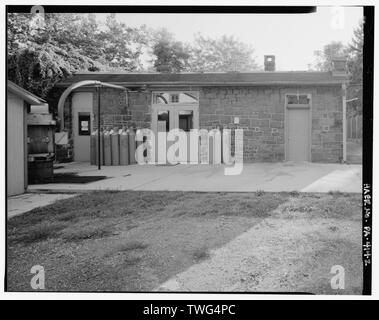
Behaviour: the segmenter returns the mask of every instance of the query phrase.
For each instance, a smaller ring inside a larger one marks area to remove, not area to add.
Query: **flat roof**
[[[68,86],[79,81],[90,80],[94,80],[132,87],[145,86],[143,85],[154,86],[197,86],[201,87],[208,86],[233,86],[258,85],[262,86],[269,85],[338,85],[348,80],[348,75],[341,75],[337,76],[330,72],[298,71],[286,71],[284,72],[276,71],[274,72],[236,72],[214,73],[137,73],[115,72],[88,72],[78,73],[58,83],[57,86]]]

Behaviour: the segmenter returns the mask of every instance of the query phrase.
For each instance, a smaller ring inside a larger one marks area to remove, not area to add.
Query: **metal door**
[[[72,102],[73,129],[74,151],[74,161],[90,161],[90,139],[92,119],[93,94],[89,92],[78,92],[73,95]]]
[[[310,135],[309,112],[310,112],[309,107],[305,107],[287,108],[287,142],[286,140],[287,148],[286,159],[290,161],[309,161],[310,153],[310,146],[309,139]]]

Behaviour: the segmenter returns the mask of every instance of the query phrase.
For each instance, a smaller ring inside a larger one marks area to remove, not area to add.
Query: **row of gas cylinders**
[[[119,130],[106,130],[100,132],[100,164],[107,166],[112,166],[135,164],[137,163],[135,157],[136,144],[135,137],[135,131],[132,129],[125,130],[124,128]],[[90,161],[92,165],[98,165],[98,132],[94,131],[91,135],[90,152]]]
[[[147,153],[146,150],[140,155],[136,155],[136,150],[143,142],[135,140],[136,134],[133,129],[121,129],[119,130],[106,130],[100,132],[100,161],[101,165],[110,166],[114,166],[136,164],[137,162],[136,156],[146,157]],[[224,157],[222,143],[222,136],[220,135],[218,139],[210,135],[209,143],[202,148],[199,141],[195,148],[198,148],[199,153],[197,159],[199,163],[205,163],[202,161],[212,164],[228,163]],[[98,165],[98,132],[94,131],[91,135],[90,144],[90,161],[92,165]],[[187,140],[187,159],[181,159],[181,162],[193,162],[190,156],[190,144]],[[205,152],[208,154],[207,160],[202,159],[200,152]],[[166,163],[166,155],[164,155],[163,163]],[[167,147],[169,147],[171,143],[167,143]],[[203,150],[204,148],[208,150]]]

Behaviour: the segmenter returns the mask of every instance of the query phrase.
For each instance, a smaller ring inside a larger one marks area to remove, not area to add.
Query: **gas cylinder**
[[[111,132],[107,130],[105,130],[104,133],[104,139],[103,137],[104,143],[104,165],[106,166],[110,166],[112,165],[112,161],[111,142]]]
[[[97,163],[96,153],[97,151],[97,130],[96,130],[92,132],[90,138],[90,164],[92,165],[96,165]]]
[[[104,153],[103,146],[104,148],[103,139],[103,132],[100,132],[100,164],[103,165],[104,165]],[[95,162],[97,166],[98,164],[98,135],[96,130],[95,140],[94,138],[96,146],[95,151]]]
[[[208,144],[209,164],[214,164],[214,135],[210,134],[209,135]]]
[[[120,133],[120,151],[119,149],[120,155],[120,165],[128,165],[129,163],[129,138],[128,133],[124,128],[119,131]]]
[[[119,161],[119,141],[120,143],[118,128],[114,128],[113,132],[111,134],[111,144],[112,160],[112,164],[113,166],[117,166],[120,164]]]
[[[129,128],[128,130],[129,146],[129,164],[136,164],[135,153],[136,149],[135,132],[133,128]]]
[[[136,146],[135,159],[137,163],[143,163],[144,161],[144,160],[145,142],[143,141],[136,141]],[[136,134],[137,137],[140,134],[139,131],[141,129],[137,129]],[[143,137],[144,139],[145,140],[145,137]]]

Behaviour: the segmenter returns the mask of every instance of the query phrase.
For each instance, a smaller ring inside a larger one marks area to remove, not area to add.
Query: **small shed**
[[[26,116],[30,105],[41,105],[46,103],[46,101],[8,80],[7,85],[7,105],[6,109],[7,121],[6,126],[7,138],[6,142],[7,148],[7,165],[6,169],[7,173],[7,196],[17,195],[25,192],[28,184],[27,177],[27,125]]]

